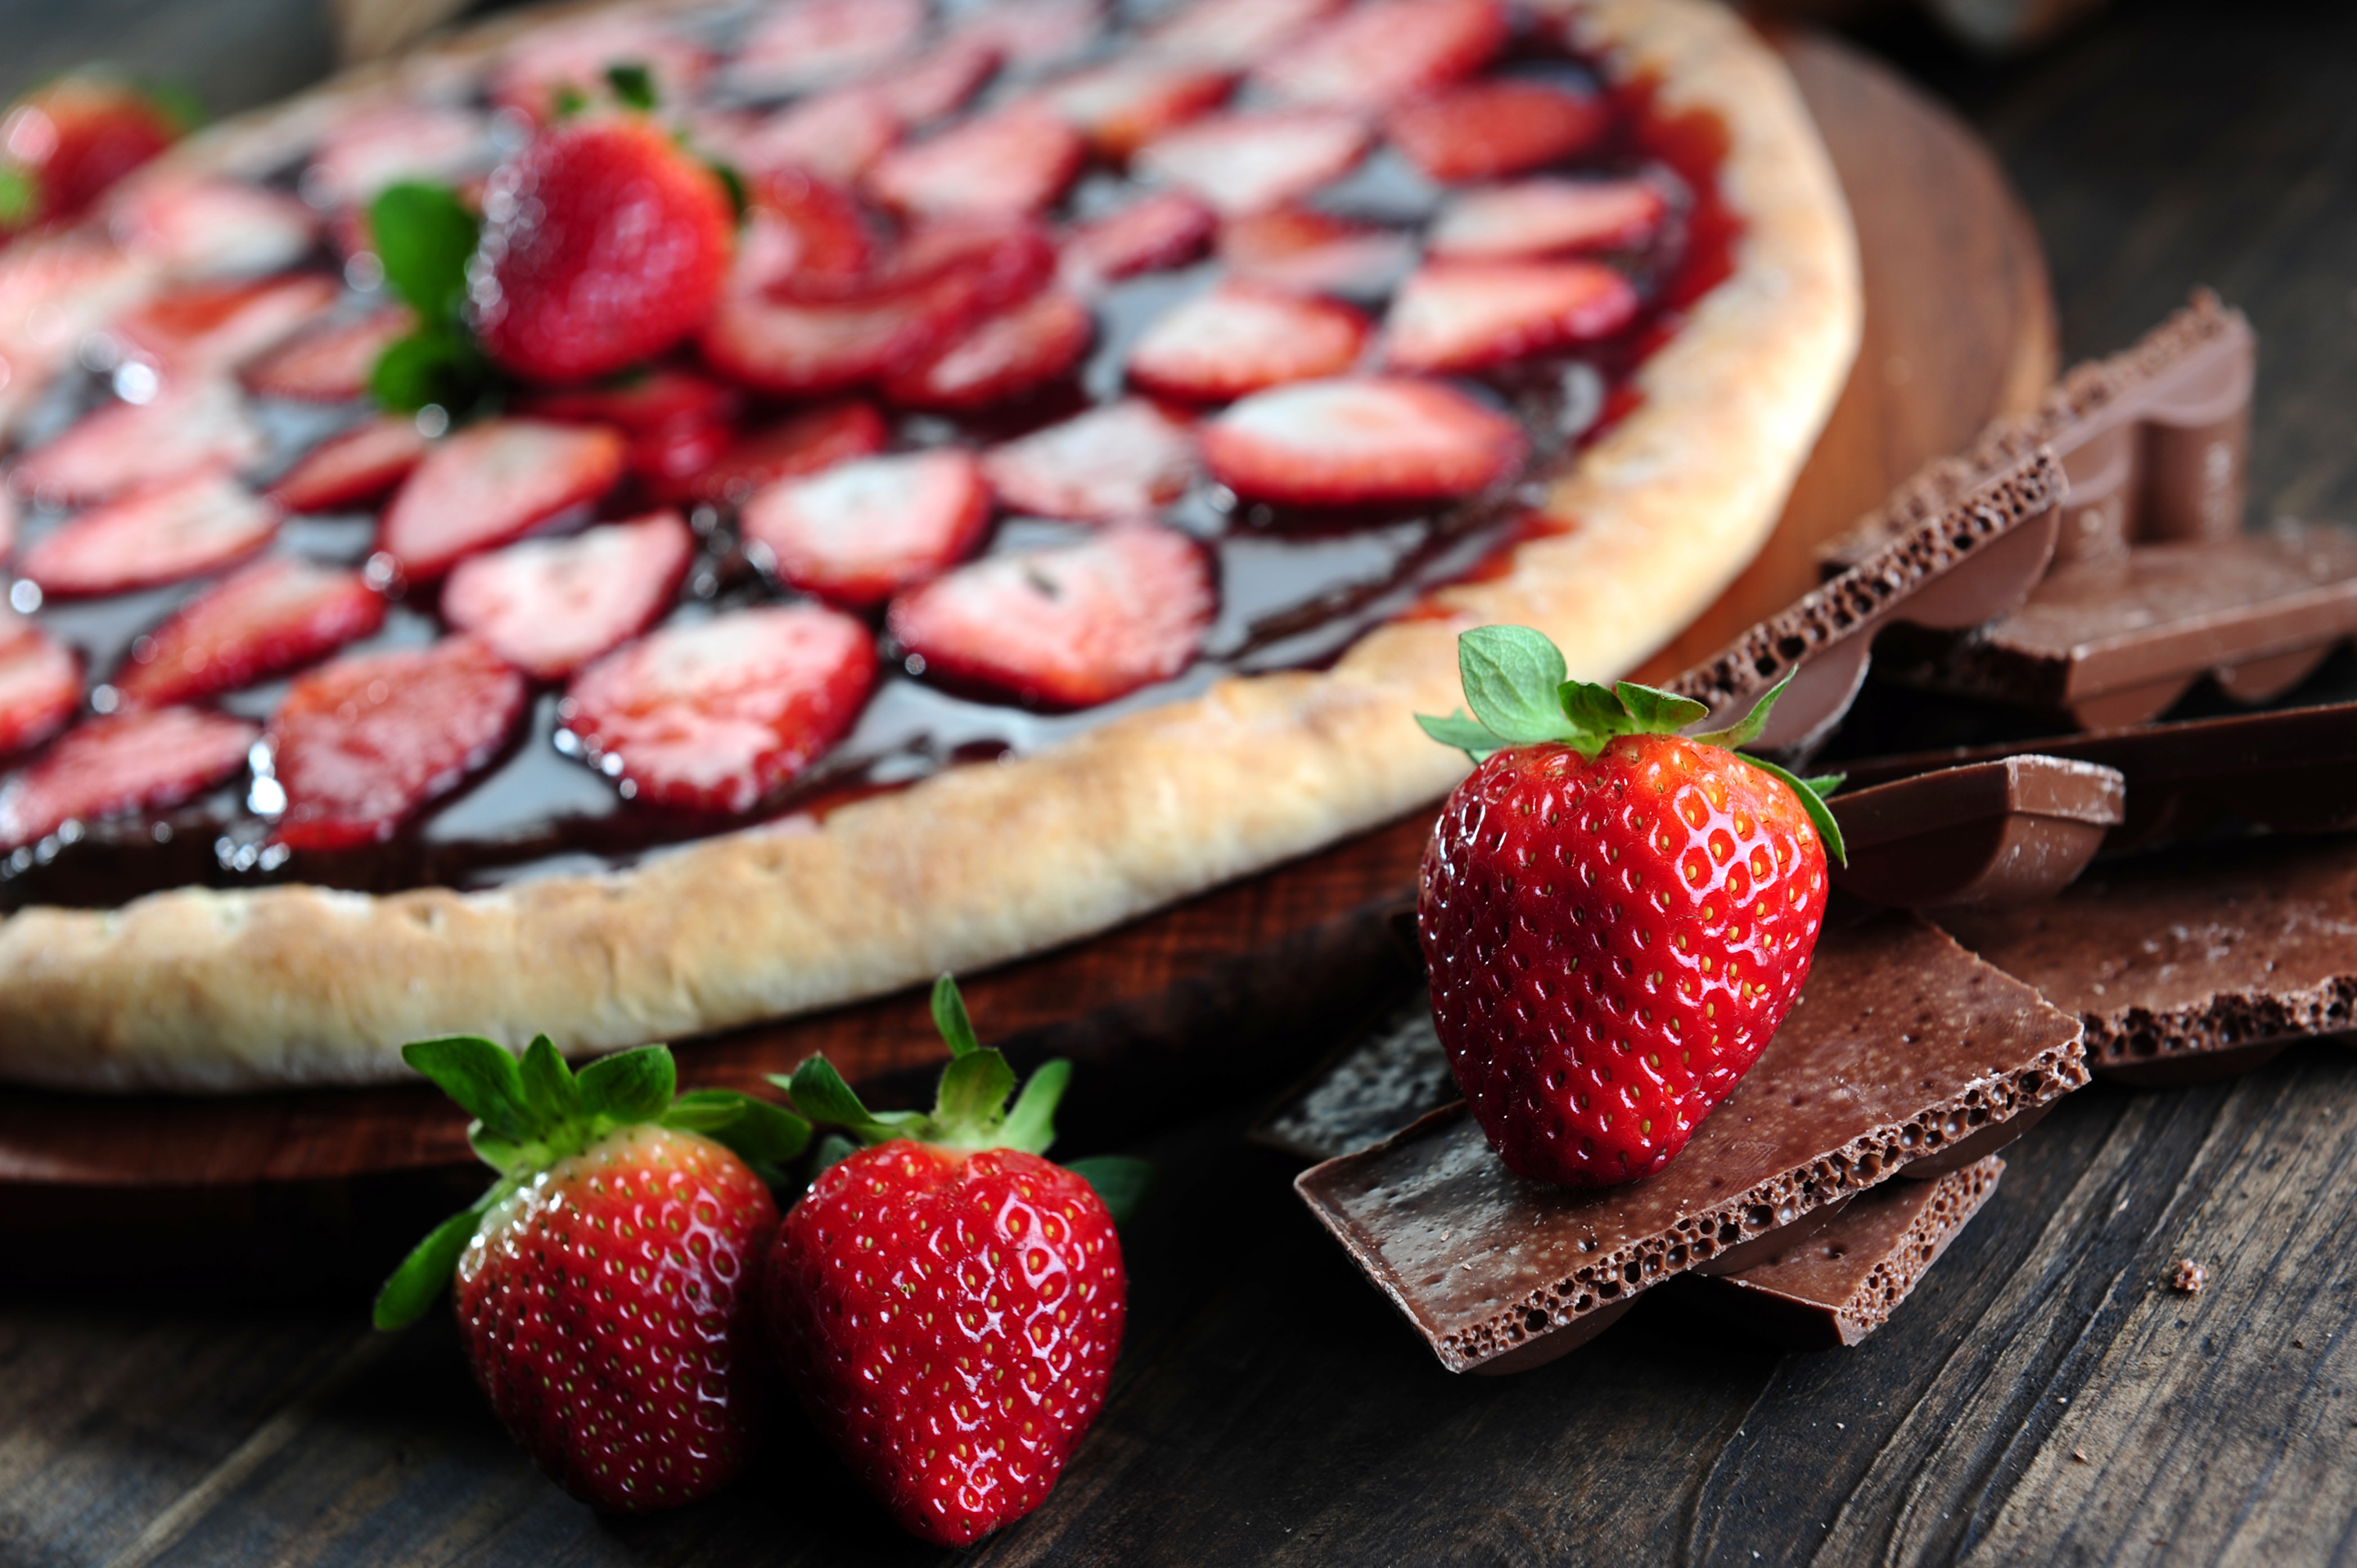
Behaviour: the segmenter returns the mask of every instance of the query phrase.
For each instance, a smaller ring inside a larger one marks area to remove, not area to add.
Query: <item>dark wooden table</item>
[[[1292,1200],[1287,1162],[1240,1141],[1259,1104],[1206,1105],[1147,1146],[1164,1182],[1132,1232],[1133,1329],[1106,1414],[1046,1509],[975,1552],[982,1562],[1401,1562],[2339,1561],[2357,1552],[2357,1051],[2325,1043],[2233,1084],[2162,1092],[2084,1091],[2015,1147],[1998,1196],[1886,1330],[1856,1351],[1785,1358],[1747,1348],[1652,1301],[1593,1347],[1519,1380],[1445,1374]],[[242,1290],[228,1282],[36,1291],[0,1282],[0,1564],[758,1563],[922,1560],[792,1423],[750,1479],[713,1503],[651,1521],[600,1519],[554,1491],[504,1439],[471,1388],[447,1321],[375,1337],[348,1279],[290,1294],[281,1276]],[[2121,346],[2203,281],[2251,312],[2264,345],[2252,489],[2261,512],[2357,516],[2357,13],[2344,7],[2122,0],[2098,27],[2021,63],[1975,65],[1902,18],[1862,34],[1953,102],[1998,148],[2049,245],[2069,358]],[[0,88],[90,51],[176,70],[229,107],[291,87],[322,62],[318,24],[290,0],[155,4],[0,0]],[[295,1251],[357,1222],[327,1213],[277,1215]],[[2212,1284],[2191,1298],[2162,1284],[2179,1257],[2206,1262]],[[2357,679],[2345,653],[2322,681]]]

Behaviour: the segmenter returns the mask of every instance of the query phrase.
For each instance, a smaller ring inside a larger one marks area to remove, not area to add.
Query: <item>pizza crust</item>
[[[1462,776],[1464,758],[1424,738],[1410,715],[1458,706],[1454,641],[1462,628],[1504,620],[1539,627],[1564,647],[1574,671],[1601,678],[1628,669],[1670,639],[1718,594],[1761,544],[1846,375],[1863,312],[1855,243],[1837,181],[1791,78],[1742,21],[1707,0],[1599,0],[1571,12],[1576,37],[1622,78],[1658,78],[1663,109],[1716,113],[1730,133],[1722,192],[1746,222],[1732,273],[1633,378],[1642,403],[1550,486],[1544,510],[1566,529],[1519,545],[1505,574],[1439,591],[1422,615],[1371,632],[1331,670],[1224,680],[1201,696],[1126,717],[1020,760],[955,768],[890,796],[671,850],[625,873],[555,877],[475,894],[432,888],[379,897],[306,887],[167,891],[110,912],[31,908],[0,923],[0,1079],[66,1089],[214,1091],[400,1078],[403,1041],[463,1030],[518,1047],[541,1031],[575,1054],[705,1032],[879,994],[952,971],[975,971],[1071,940],[1382,823],[1441,796]],[[191,158],[234,167],[307,145],[331,102],[409,91],[514,34],[512,21],[193,144]]]

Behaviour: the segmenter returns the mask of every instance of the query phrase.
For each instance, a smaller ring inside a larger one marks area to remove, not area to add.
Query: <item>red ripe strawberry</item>
[[[305,454],[267,492],[269,499],[290,512],[299,514],[326,512],[370,502],[404,480],[425,459],[430,445],[408,415],[382,415],[355,425]]]
[[[1148,392],[1191,402],[1226,401],[1279,383],[1332,376],[1347,371],[1358,360],[1369,335],[1369,322],[1356,310],[1331,300],[1243,283],[1231,283],[1180,305],[1157,319],[1134,345],[1126,367],[1129,380]]]
[[[1447,386],[1405,379],[1345,378],[1277,387],[1238,402],[1209,423],[1201,433],[1201,449],[1213,475],[1241,498],[1304,506],[1328,506],[1451,499],[1479,492],[1515,473],[1527,451],[1526,438],[1513,420]]]
[[[770,427],[737,439],[709,463],[662,488],[665,498],[737,506],[762,487],[796,475],[811,473],[883,450],[889,433],[880,414],[867,403],[848,402],[810,410]]]
[[[844,606],[859,607],[881,602],[908,585],[931,578],[966,556],[977,543],[989,519],[989,492],[976,458],[961,449],[939,449],[851,461],[812,477],[784,481],[753,495],[740,514],[744,538],[769,550],[780,577],[797,587]]]
[[[40,841],[70,821],[85,823],[122,811],[160,810],[179,804],[242,771],[261,728],[244,720],[184,707],[166,707],[145,713],[98,718],[73,729],[0,789],[0,851]]]
[[[59,77],[21,100],[0,123],[0,231],[70,220],[90,208],[117,180],[167,148],[178,137],[178,127],[157,105],[130,85],[98,75]]]
[[[522,677],[478,639],[457,635],[424,648],[345,656],[297,679],[271,721],[268,733],[274,779],[285,800],[274,834],[275,841],[296,850],[332,850],[383,842],[417,810],[457,786],[504,746],[522,714],[528,693]]]
[[[1280,207],[1231,218],[1220,228],[1219,256],[1232,276],[1273,287],[1364,296],[1386,294],[1415,263],[1415,246],[1410,235],[1358,222],[1313,209]]]
[[[118,321],[113,331],[125,348],[161,365],[167,374],[193,376],[228,371],[282,341],[331,306],[341,292],[334,281],[320,274],[298,274],[254,283],[193,283],[164,292]]]
[[[630,1513],[680,1505],[710,1495],[747,1467],[759,1440],[765,1402],[760,1369],[760,1288],[779,1216],[767,1185],[807,1143],[808,1125],[781,1107],[724,1090],[700,1090],[674,1097],[676,1065],[662,1045],[617,1053],[571,1071],[544,1035],[518,1059],[493,1042],[467,1036],[411,1044],[403,1058],[474,1115],[469,1142],[499,1177],[477,1202],[434,1230],[389,1279],[374,1304],[377,1327],[396,1330],[424,1316],[455,1277],[455,1309],[469,1366],[502,1424],[552,1479],[591,1507]]]
[[[200,701],[312,661],[381,628],[386,603],[358,574],[278,556],[253,564],[188,601],[152,632],[135,640],[130,659],[111,676],[124,709],[138,709]]]
[[[148,403],[112,403],[81,422],[18,463],[13,478],[17,489],[54,504],[82,504],[104,500],[204,469],[242,467],[257,459],[265,443],[232,387],[214,380],[200,380],[167,390]]]
[[[201,471],[79,514],[27,548],[18,569],[51,597],[100,596],[174,582],[221,567],[267,544],[283,519],[278,509],[218,471]]]
[[[1370,145],[1367,131],[1357,114],[1327,109],[1308,108],[1229,112],[1203,117],[1152,142],[1138,153],[1134,165],[1139,174],[1194,189],[1223,213],[1251,212],[1298,199],[1350,172]]]
[[[1412,275],[1394,298],[1386,322],[1385,363],[1395,370],[1435,372],[1463,371],[1500,364],[1520,357],[1608,338],[1632,321],[1640,306],[1634,288],[1620,274],[1599,263],[1577,259],[1557,262],[1430,262]]]
[[[855,618],[815,605],[740,609],[701,622],[662,628],[587,668],[570,686],[559,713],[591,760],[619,770],[625,796],[676,810],[746,812],[823,755],[855,723],[876,678],[877,660],[870,631]]]
[[[621,477],[626,449],[621,437],[610,429],[518,419],[495,419],[476,424],[434,446],[397,493],[383,517],[379,541],[413,583],[438,578],[467,553],[507,542],[554,514],[603,497]]]
[[[1505,45],[1510,31],[1501,0],[1368,0],[1278,51],[1255,70],[1255,80],[1282,99],[1313,102],[1376,105],[1394,103],[1448,84],[1480,69]]]
[[[1602,98],[1536,81],[1504,79],[1468,84],[1401,106],[1390,114],[1386,127],[1391,143],[1434,179],[1451,182],[1499,178],[1575,156],[1596,142],[1610,125],[1610,109]]]
[[[931,676],[953,685],[981,687],[1044,707],[1077,708],[1098,704],[1178,673],[1193,660],[1217,608],[1211,565],[1200,545],[1181,532],[1146,522],[1122,522],[1075,543],[992,555],[956,569],[892,601],[887,630]]]
[[[1105,284],[1139,274],[1183,265],[1200,255],[1219,227],[1217,214],[1191,191],[1170,189],[1148,194],[1114,211],[1075,226],[1061,240],[1058,275],[1064,286],[1084,294],[1092,293]]]
[[[481,251],[490,264],[489,285],[475,300],[477,331],[490,356],[520,376],[544,381],[567,381],[604,375],[653,356],[691,336],[713,312],[727,275],[734,222],[730,201],[717,177],[652,121],[629,116],[567,125],[544,133],[493,181]]]
[[[1195,0],[1147,32],[1146,42],[1156,53],[1243,69],[1273,53],[1277,47],[1346,6],[1348,0]]]
[[[64,727],[80,706],[82,695],[81,663],[73,652],[15,612],[0,607],[0,757],[28,748]]]
[[[794,0],[768,9],[749,29],[729,69],[734,85],[766,95],[801,91],[863,76],[912,51],[924,31],[927,19],[924,0]]]
[[[985,113],[924,141],[899,146],[879,158],[868,176],[868,187],[880,199],[901,210],[920,215],[1036,213],[1053,204],[1078,172],[1086,152],[1079,134],[1046,106],[1028,102]]]
[[[907,407],[969,412],[1028,395],[1071,375],[1088,349],[1093,332],[1093,319],[1087,308],[1068,294],[1049,289],[976,322],[947,347],[888,380],[882,389],[887,398]]]
[[[694,535],[677,513],[665,511],[632,521],[598,525],[567,539],[531,540],[464,561],[453,571],[440,596],[441,614],[453,628],[479,638],[501,657],[540,681],[559,681],[642,631],[670,606],[694,554]]]
[[[1188,427],[1146,400],[1132,399],[1104,405],[994,448],[983,459],[984,471],[1001,504],[1009,510],[1049,517],[1098,521],[1150,517],[1183,494],[1196,469],[1194,440]]]
[[[1117,160],[1125,159],[1146,143],[1221,104],[1234,82],[1229,72],[1167,59],[1132,57],[1096,66],[1049,83],[1039,94],[1049,106],[1083,134],[1101,155]]]
[[[1826,853],[1842,847],[1818,788],[1732,749],[1756,737],[1781,687],[1734,728],[1688,739],[1674,732],[1706,716],[1704,704],[1641,686],[1570,682],[1555,645],[1527,628],[1487,627],[1459,639],[1466,693],[1474,716],[1419,721],[1435,738],[1485,758],[1446,802],[1423,860],[1418,918],[1438,1032],[1471,1110],[1508,1167],[1531,1179],[1587,1187],[1633,1181],[1662,1168],[1750,1067],[1799,995],[1819,933],[1827,893]]]
[[[829,1167],[785,1217],[768,1262],[764,1307],[772,1350],[808,1416],[850,1469],[905,1530],[933,1544],[960,1547],[1030,1512],[1044,1500],[1101,1409],[1125,1326],[1126,1277],[1113,1210],[1093,1182],[1122,1201],[1143,1190],[1139,1162],[1102,1160],[1066,1169],[1043,1159],[1069,1064],[1042,1066],[1008,1112],[1017,1077],[999,1052],[980,1046],[948,976],[936,987],[934,1010],[952,1051],[932,1114],[882,1121],[866,1112],[823,1058],[812,1057],[788,1084],[799,1109],[873,1145]]]
[[[415,328],[415,317],[406,309],[393,306],[348,322],[323,327],[305,333],[249,365],[241,375],[244,386],[253,395],[307,402],[338,402],[363,397],[375,362],[386,349]]]
[[[1640,180],[1534,179],[1455,196],[1443,207],[1427,235],[1427,247],[1435,257],[1474,260],[1515,259],[1568,252],[1620,249],[1645,244],[1657,232],[1668,210],[1662,191]]]
[[[135,259],[178,276],[256,276],[280,271],[301,260],[318,242],[320,225],[317,216],[297,198],[231,179],[180,177],[166,180],[144,179],[123,190],[112,203],[111,229],[116,240]]]

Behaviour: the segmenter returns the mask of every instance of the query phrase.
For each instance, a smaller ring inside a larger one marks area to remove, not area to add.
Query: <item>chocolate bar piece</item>
[[[2224,820],[2284,832],[2322,832],[2357,830],[2357,703],[2145,726],[1980,747],[1857,760],[1840,765],[1853,790],[1914,775],[2033,752],[2110,768],[2126,780],[2126,817],[2103,841],[2108,854],[2198,835]]]
[[[1813,1236],[1783,1241],[1771,1256],[1748,1269],[1698,1282],[1691,1298],[1722,1318],[1787,1349],[1810,1350],[1857,1345],[1881,1326],[1994,1192],[2004,1169],[2003,1160],[1992,1155],[1930,1183],[1889,1183],[1860,1195],[1835,1220]]]
[[[1557,1188],[1508,1172],[1460,1104],[1433,1112],[1383,1144],[1313,1166],[1295,1183],[1307,1203],[1452,1369],[1514,1370],[1544,1363],[1582,1338],[1596,1314],[1620,1311],[1637,1293],[1890,1176],[1910,1163],[1950,1167],[1981,1157],[2038,1110],[2086,1081],[2078,1022],[1912,915],[1898,913],[1825,931],[1801,1000],[1749,1072],[1663,1170],[1641,1181],[1607,1188]]]
[[[2134,724],[2162,713],[2206,673],[2237,701],[2257,703],[2279,695],[2312,671],[2340,640],[2357,631],[2357,531],[2327,524],[2279,523],[2266,532],[2197,542],[2143,545],[2115,557],[2084,560],[2056,568],[2012,611],[1964,636],[1936,639],[1915,637],[1884,647],[1883,669],[1910,682],[2061,714],[2083,728]]]
[[[2063,484],[2061,468],[2042,448],[1991,473],[1875,545],[1852,567],[1748,632],[1712,659],[1670,682],[1669,690],[1708,704],[1717,724],[1733,723],[1789,672],[1792,679],[1755,745],[1761,751],[1791,757],[1811,749],[1839,722],[1863,682],[1875,633],[1895,620],[1943,631],[1979,626],[2016,606],[2043,574],[2053,549]]]
[[[1313,1161],[1329,1159],[1378,1143],[1435,1109],[1461,1098],[1433,1023],[1429,996],[1420,986],[1414,996],[1384,1017],[1361,1040],[1253,1130],[1253,1141]]]
[[[2298,840],[2261,839],[2213,845],[2103,866],[2050,903],[2010,908],[1943,911],[1940,923],[1989,962],[2033,986],[2084,1023],[2086,1062],[2095,1071],[2137,1084],[2179,1083],[2233,1075],[2260,1063],[2295,1040],[2357,1027],[2357,837]]]
[[[2086,762],[2032,754],[1927,772],[1835,795],[1828,801],[1847,845],[1847,864],[1831,868],[1835,885],[1880,905],[1912,908],[1963,903],[2012,903],[2048,897],[2075,879],[2092,859],[2108,830],[2125,818],[2125,787],[2118,770]]]
[[[2132,543],[2230,539],[2241,527],[2255,341],[2246,318],[2204,291],[2124,354],[2072,368],[2029,414],[1994,421],[1964,454],[1930,464],[1879,510],[1820,550],[1820,563],[1828,576],[1846,572],[1955,499],[2042,446],[2051,450],[2070,481],[2054,552],[2056,564],[2116,555]]]

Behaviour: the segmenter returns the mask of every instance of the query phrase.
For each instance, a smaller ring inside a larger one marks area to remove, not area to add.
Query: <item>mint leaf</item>
[[[576,1080],[583,1112],[593,1117],[601,1115],[622,1124],[658,1121],[672,1105],[676,1084],[676,1068],[667,1046],[652,1045],[617,1052],[590,1062],[580,1070]]]
[[[387,284],[429,324],[457,322],[468,295],[467,266],[479,243],[479,220],[447,187],[412,180],[392,184],[375,197],[369,209],[370,240],[383,266]]]
[[[1616,684],[1613,692],[1641,734],[1673,734],[1708,715],[1708,707],[1702,703],[1659,689],[1624,681]]]
[[[658,107],[659,97],[651,72],[643,62],[620,62],[609,66],[604,74],[617,99],[626,106],[649,113]]]
[[[1717,746],[1731,750],[1738,749],[1749,744],[1762,733],[1777,701],[1789,686],[1798,672],[1797,665],[1759,699],[1744,719],[1726,728],[1692,736],[1699,744]]]
[[[1846,866],[1846,846],[1838,823],[1826,802],[1809,780],[1803,780],[1780,767],[1752,755],[1738,753],[1741,760],[1783,782],[1794,791],[1818,833],[1828,856],[1837,865]]]
[[[459,328],[428,324],[389,346],[380,356],[370,376],[370,394],[378,405],[391,412],[414,413],[429,405],[463,412],[478,403],[490,376],[490,364],[477,345]]]
[[[1464,750],[1477,765],[1503,746],[1504,743],[1487,728],[1458,708],[1446,717],[1415,714],[1415,721],[1428,736],[1442,745]]]
[[[939,1034],[951,1051],[953,1059],[963,1058],[983,1048],[952,975],[945,973],[937,978],[931,998],[931,1014]]]
[[[516,1144],[532,1140],[539,1129],[529,1109],[518,1063],[510,1051],[481,1036],[457,1036],[410,1043],[401,1049],[404,1063],[439,1087],[494,1137]]]
[[[1467,702],[1475,718],[1507,745],[1529,745],[1571,737],[1555,693],[1567,675],[1563,655],[1548,639],[1532,628],[1512,626],[1491,626],[1468,629],[1458,639],[1460,675]]]
[[[1154,1182],[1155,1167],[1147,1161],[1127,1156],[1105,1155],[1071,1161],[1064,1167],[1085,1179],[1104,1204],[1117,1228],[1127,1226]]]

